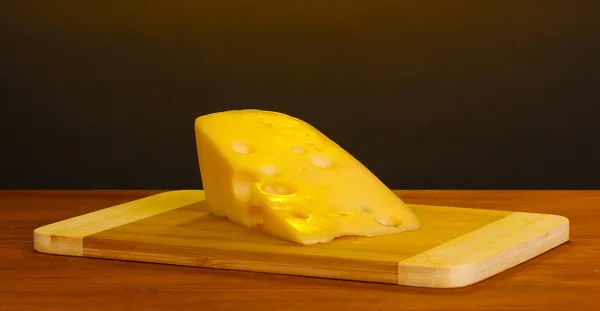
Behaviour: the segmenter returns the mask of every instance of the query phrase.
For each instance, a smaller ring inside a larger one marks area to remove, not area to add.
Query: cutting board
[[[439,288],[463,287],[479,282],[552,249],[569,240],[569,219],[557,215],[424,205],[410,205],[423,224],[420,230],[376,237],[347,237],[337,239],[329,243],[306,246],[282,240],[209,214],[202,190],[180,190],[165,192],[40,227],[34,230],[34,249],[42,253],[202,267],[251,271]]]

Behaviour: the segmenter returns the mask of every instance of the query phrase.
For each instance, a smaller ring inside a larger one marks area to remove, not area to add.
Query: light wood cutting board
[[[52,254],[101,258],[274,273],[441,288],[462,287],[476,283],[530,259],[569,240],[569,220],[562,216],[543,214],[423,205],[410,205],[422,222],[422,229],[398,234],[364,238],[358,237],[340,238],[326,244],[305,246],[281,240],[258,231],[239,226],[227,220],[209,214],[202,190],[181,190],[165,192],[37,228],[34,232],[34,249],[39,252]]]

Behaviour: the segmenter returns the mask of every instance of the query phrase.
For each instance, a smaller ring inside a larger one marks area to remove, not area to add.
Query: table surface
[[[246,310],[331,310],[335,308],[366,310],[450,310],[592,310],[597,307],[600,294],[600,191],[487,191],[418,190],[396,191],[406,203],[467,207],[558,214],[568,217],[571,222],[571,240],[562,246],[473,286],[457,289],[432,289],[327,279],[131,262],[48,255],[35,252],[32,247],[32,232],[36,227],[161,192],[156,190],[131,191],[113,190],[91,191],[6,191],[0,193],[0,310],[176,310],[183,309],[216,310],[229,310],[237,307]]]

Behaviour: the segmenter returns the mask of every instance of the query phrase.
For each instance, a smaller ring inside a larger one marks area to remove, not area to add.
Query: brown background
[[[295,115],[315,125],[357,157],[393,188],[600,188],[599,110],[600,96],[600,2],[596,1],[404,1],[3,1],[0,7],[0,151],[0,188],[201,188],[194,147],[193,118],[209,112],[240,108],[272,109]]]

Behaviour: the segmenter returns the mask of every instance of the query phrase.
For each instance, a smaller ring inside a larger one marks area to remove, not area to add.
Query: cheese
[[[325,243],[342,236],[372,236],[397,233],[419,229],[420,222],[408,206],[359,161],[337,144],[315,128],[302,120],[277,112],[250,109],[219,112],[201,116],[195,120],[195,133],[198,159],[205,196],[211,213],[246,227],[257,227],[266,233],[281,239],[307,245]]]

